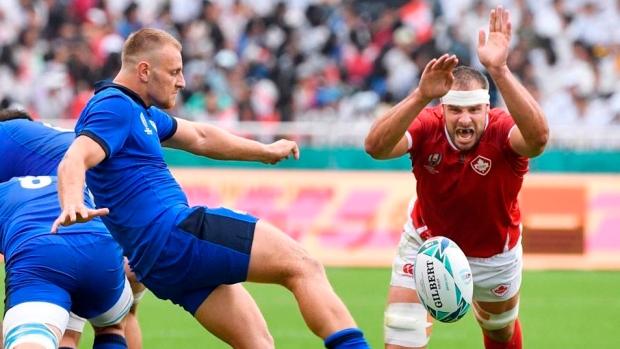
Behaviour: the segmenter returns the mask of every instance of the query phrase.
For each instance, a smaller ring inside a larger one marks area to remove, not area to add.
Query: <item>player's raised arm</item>
[[[365,140],[365,151],[375,159],[386,159],[395,158],[403,155],[407,152],[408,144],[405,133],[410,125],[420,112],[425,107],[434,99],[444,96],[450,89],[454,80],[452,73],[458,62],[457,56],[445,54],[439,58],[431,60],[426,66],[422,74],[418,88],[411,94],[381,116],[371,128]]]
[[[194,154],[214,159],[221,160],[255,161],[273,165],[292,156],[295,160],[299,158],[299,149],[296,142],[283,139],[270,144],[265,144],[252,140],[237,136],[211,124],[193,122],[177,118],[177,129],[174,135],[170,138],[161,143],[164,146],[184,150]]]
[[[517,127],[511,134],[510,141],[512,148],[522,156],[533,157],[540,155],[544,150],[549,137],[549,128],[543,110],[526,88],[516,79],[507,66],[507,60],[510,44],[512,25],[508,11],[499,6],[497,9],[491,10],[489,22],[489,30],[488,41],[483,29],[479,30],[478,54],[480,62],[484,65],[494,81],[504,99],[507,109],[514,119]]]
[[[105,152],[98,143],[86,136],[78,136],[69,148],[66,153],[58,168],[58,193],[62,211],[60,215],[53,224],[51,231],[56,232],[59,226],[67,226],[76,223],[86,222],[96,217],[105,215],[109,213],[108,208],[93,209],[87,208],[84,203],[84,196],[85,174],[87,170],[101,162],[105,157]]]

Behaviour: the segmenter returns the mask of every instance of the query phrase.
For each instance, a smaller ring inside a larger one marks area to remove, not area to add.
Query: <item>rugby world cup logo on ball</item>
[[[473,292],[473,283],[470,265],[462,250],[451,240],[445,237],[435,237],[425,241],[419,249],[414,265],[414,278],[417,291],[422,304],[433,317],[442,322],[454,322],[462,318],[467,312],[471,304]]]

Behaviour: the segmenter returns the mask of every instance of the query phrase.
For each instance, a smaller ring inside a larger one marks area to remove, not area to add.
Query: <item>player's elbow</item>
[[[527,157],[532,158],[536,157],[540,155],[544,152],[545,148],[545,146],[534,146],[530,148],[529,154],[527,154]]]
[[[62,159],[58,165],[57,171],[58,175],[59,176],[63,176],[63,175],[71,172],[73,168],[75,168],[77,163],[78,165],[80,161],[76,161],[76,156],[72,155],[67,152]]]
[[[365,145],[365,152],[370,155],[373,159],[381,160],[382,159],[386,159],[387,155],[384,149],[380,145],[375,142],[370,141],[366,138]]]
[[[535,145],[543,150],[546,146],[549,140],[550,134],[549,128],[548,125],[545,125],[540,132],[537,133],[534,142]]]
[[[84,153],[79,150],[79,148],[71,146],[64,155],[58,166],[58,170],[57,171],[59,176],[66,174],[72,173],[74,171],[82,171],[84,172],[93,166],[89,165]]]
[[[543,131],[538,133],[533,137],[528,142],[530,146],[531,153],[531,157],[535,157],[541,155],[544,151],[548,143],[549,139],[549,131],[546,127]]]

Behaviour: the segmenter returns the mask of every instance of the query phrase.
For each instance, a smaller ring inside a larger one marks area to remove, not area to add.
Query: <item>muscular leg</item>
[[[62,337],[59,344],[59,349],[78,348],[79,342],[85,325],[87,321],[86,319],[80,317],[73,313],[70,313],[69,320],[63,336]]]
[[[81,337],[81,332],[74,331],[72,330],[65,330],[65,332],[62,338],[61,339],[59,347],[62,348],[78,348],[78,344]]]
[[[408,288],[395,286],[391,286],[389,290],[387,304],[404,303],[417,303],[421,304],[420,300],[415,290]],[[385,346],[386,349],[412,349],[410,348],[421,349],[426,348],[426,346],[409,347],[386,343]],[[426,338],[430,338],[432,330],[432,326],[428,326],[426,329]],[[429,314],[427,314],[426,319],[427,322],[432,324],[433,320],[432,316]]]
[[[254,282],[279,284],[284,286],[294,294],[303,317],[307,325],[315,334],[324,339],[332,334],[341,330],[356,327],[355,322],[344,304],[333,290],[319,261],[309,255],[302,246],[275,227],[259,219],[256,225],[256,229],[251,254],[248,276],[248,281]]]
[[[196,311],[195,318],[210,332],[234,348],[239,349],[269,349],[274,348],[273,340],[267,329],[267,325],[260,311],[253,298],[241,284],[221,285],[215,289]]]
[[[137,311],[139,300],[135,299],[133,305],[125,318],[125,337],[127,341],[127,347],[130,349],[142,349],[142,341],[141,328],[140,328],[137,316]],[[126,257],[124,266],[126,275],[129,281],[134,297],[139,294],[143,294],[146,291],[146,287],[138,281],[134,273],[130,269],[127,258]]]
[[[137,318],[137,304],[134,304],[131,308],[129,312],[126,316],[125,336],[127,341],[127,347],[130,349],[142,349],[142,341],[141,330]]]

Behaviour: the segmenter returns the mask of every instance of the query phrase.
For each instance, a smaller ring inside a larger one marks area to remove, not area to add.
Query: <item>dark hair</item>
[[[453,86],[459,89],[470,89],[473,82],[477,82],[482,89],[489,90],[489,82],[487,78],[484,74],[477,70],[471,67],[462,65],[456,67],[453,72],[455,79]]]
[[[0,110],[0,122],[18,119],[26,119],[32,121],[33,121],[32,117],[24,110],[17,109],[13,108],[6,108],[8,109],[4,109]]]

